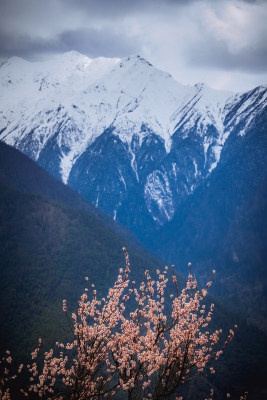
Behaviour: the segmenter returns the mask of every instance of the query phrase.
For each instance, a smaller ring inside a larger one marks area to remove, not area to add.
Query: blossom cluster
[[[82,295],[78,304],[78,312],[68,316],[66,300],[63,300],[63,310],[72,328],[73,340],[66,344],[57,342],[55,348],[45,353],[42,370],[38,370],[36,359],[39,355],[41,340],[32,355],[32,364],[18,369],[19,374],[25,367],[30,375],[30,383],[27,389],[21,389],[21,393],[27,398],[36,395],[41,398],[50,399],[105,399],[118,398],[121,393],[126,392],[128,399],[181,399],[180,390],[182,386],[203,373],[215,373],[214,366],[206,367],[211,360],[217,360],[234,335],[232,329],[219,350],[217,345],[221,336],[222,330],[209,331],[208,327],[213,315],[214,304],[207,308],[203,302],[215,271],[204,289],[199,290],[195,276],[191,272],[190,264],[188,279],[185,287],[180,293],[173,266],[170,272],[167,266],[162,273],[157,269],[157,279],[153,280],[149,272],[145,271],[143,282],[137,286],[129,280],[130,266],[127,252],[123,248],[127,265],[120,269],[118,277],[113,287],[109,291],[106,298],[98,299],[93,285],[89,294],[87,276],[85,291]],[[0,396],[3,400],[11,399],[7,378],[1,381]],[[167,285],[170,280],[174,293],[168,294],[170,301],[166,300]],[[165,303],[171,304],[171,309],[167,313]],[[11,356],[7,353],[6,362],[11,362]],[[8,370],[3,375],[8,376]]]

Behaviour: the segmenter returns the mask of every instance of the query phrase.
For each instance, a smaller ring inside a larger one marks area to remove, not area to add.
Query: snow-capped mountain
[[[69,52],[46,62],[31,63],[16,57],[3,61],[0,67],[0,139],[22,151],[48,170],[52,174],[75,189],[95,205],[138,234],[150,227],[163,225],[172,219],[182,201],[196,189],[216,168],[220,160],[222,150],[231,136],[243,137],[266,108],[266,87],[262,86],[242,94],[214,90],[203,84],[185,86],[175,81],[171,75],[156,68],[138,54],[121,60],[100,58],[93,60],[76,52]]]

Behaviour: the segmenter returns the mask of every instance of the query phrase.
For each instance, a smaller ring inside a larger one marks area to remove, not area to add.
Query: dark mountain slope
[[[144,254],[127,244],[124,240],[109,229],[93,216],[80,209],[69,208],[39,196],[27,194],[1,185],[0,196],[0,301],[2,305],[0,315],[1,325],[0,340],[2,349],[8,347],[18,353],[29,350],[34,344],[40,335],[52,344],[56,334],[60,329],[56,319],[61,317],[62,298],[68,299],[71,308],[76,307],[76,303],[84,287],[84,277],[88,276],[90,282],[95,283],[102,296],[113,283],[119,269],[124,263],[122,247],[126,244],[131,256],[133,273],[133,279],[143,276],[143,272],[146,266],[157,267],[159,262]]]
[[[12,147],[5,144],[4,142],[0,141],[0,184],[21,190],[28,193],[39,194],[54,201],[59,202],[68,206],[80,208],[101,220],[105,225],[113,230],[128,241],[137,246],[141,246],[143,252],[145,249],[134,235],[116,222],[111,218],[95,207],[75,191],[52,176],[45,170],[36,163],[19,151]]]
[[[236,130],[225,146],[221,156],[220,164],[205,183],[194,192],[180,208],[173,220],[155,235],[151,242],[147,244],[160,255],[177,264],[181,270],[189,259],[194,261],[195,269],[203,274],[207,274],[207,267],[212,265],[217,269],[216,281],[216,294],[227,300],[227,304],[234,308],[242,311],[245,316],[249,315],[252,320],[267,330],[266,310],[267,306],[267,275],[266,271],[267,239],[266,223],[267,219],[267,134],[266,127],[267,117],[265,111],[245,136],[239,136]]]
[[[52,343],[58,335],[60,327],[55,320],[61,316],[61,304],[63,298],[69,299],[72,307],[76,307],[76,302],[82,292],[84,276],[89,276],[103,294],[112,285],[120,266],[124,263],[122,247],[126,246],[133,261],[133,279],[143,276],[143,270],[148,266],[160,266],[162,262],[154,258],[140,245],[135,237],[102,213],[71,189],[58,181],[22,153],[0,142],[0,297],[2,306],[0,314],[1,326],[0,341],[2,350],[8,346],[16,352],[28,354],[40,334]]]

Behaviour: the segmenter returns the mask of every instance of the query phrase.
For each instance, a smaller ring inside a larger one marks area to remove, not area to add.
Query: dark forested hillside
[[[112,218],[108,216],[95,207],[75,191],[52,176],[45,170],[36,163],[19,151],[12,147],[5,144],[4,142],[0,141],[0,184],[8,187],[15,188],[27,193],[38,194],[57,202],[59,202],[68,206],[81,208],[91,215],[95,216],[103,222],[106,226],[110,228],[128,241],[136,245],[141,246],[136,237],[120,225],[114,222]]]
[[[74,309],[84,286],[84,277],[88,276],[102,294],[109,288],[124,262],[122,247],[127,246],[133,262],[133,280],[139,273],[141,277],[146,266],[158,266],[162,262],[154,258],[140,246],[137,240],[129,233],[99,211],[75,192],[51,176],[30,159],[16,150],[0,142],[0,299],[2,307],[0,313],[1,326],[0,341],[2,350],[8,346],[18,354],[30,352],[40,334],[52,344],[59,332],[64,333],[56,319],[61,318],[62,299],[67,298]]]
[[[109,288],[117,274],[118,268],[124,265],[122,248],[126,242],[104,225],[96,218],[79,209],[69,208],[39,196],[23,193],[16,190],[1,186],[0,195],[0,288],[1,316],[1,346],[7,346],[20,352],[34,345],[40,334],[47,339],[55,339],[55,332],[61,330],[56,318],[61,316],[62,298],[68,299],[73,309],[84,287],[84,277],[88,275],[90,282],[95,283],[101,294]],[[133,266],[133,280],[138,273],[142,276],[145,265],[157,266],[156,261],[138,251],[131,246],[127,246],[131,255]]]

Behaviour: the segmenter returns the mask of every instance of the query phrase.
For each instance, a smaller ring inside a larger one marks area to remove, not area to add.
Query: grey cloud
[[[216,1],[222,3],[228,0],[56,0],[58,1],[52,0],[41,1],[35,0],[0,0],[0,9],[2,16],[12,13],[15,18],[19,18],[25,14],[35,17],[41,17],[61,8],[63,18],[65,13],[67,13],[74,9],[80,9],[90,16],[94,16],[98,15],[103,16],[115,16],[123,14],[128,14],[137,11],[141,13],[150,10],[150,11],[157,10],[158,5],[186,6],[196,2],[210,3],[211,4]],[[267,2],[267,0],[238,0],[243,2],[263,4]]]
[[[142,53],[142,44],[156,48],[155,43],[148,43],[138,32],[132,37],[127,35],[127,27],[119,24],[124,16],[134,16],[136,21],[141,16],[144,24],[150,21],[151,13],[160,15],[161,9],[164,5],[165,16],[172,15],[172,10],[183,7],[186,11],[186,7],[201,1],[210,6],[216,2],[225,2],[229,0],[56,0],[39,1],[35,0],[0,0],[0,56],[8,56],[17,55],[29,59],[37,59],[44,55],[51,53],[60,53],[74,49],[91,57],[103,56],[110,57],[122,57],[134,53]],[[188,44],[185,56],[188,66],[209,67],[220,69],[237,69],[252,72],[263,72],[267,64],[267,51],[266,38],[262,37],[256,44],[241,48],[234,53],[229,50],[226,43],[204,34],[201,39],[191,40]],[[241,0],[245,2],[254,3],[264,7],[267,0]],[[38,20],[48,21],[42,28],[45,32],[39,32]],[[22,25],[23,29],[23,35],[19,29]],[[178,19],[177,24],[185,22]],[[255,30],[257,33],[258,27],[255,23]],[[72,22],[76,28],[72,30]],[[93,28],[98,25],[98,29]],[[121,27],[121,32],[117,26]],[[175,49],[170,48],[170,52]]]
[[[0,56],[5,57],[10,57],[15,55],[26,59],[33,60],[43,53],[55,53],[59,51],[59,47],[57,41],[50,39],[46,39],[34,38],[28,35],[23,35],[14,33],[12,36],[0,31],[0,41],[1,45],[0,50]]]
[[[14,55],[34,59],[43,54],[50,53],[62,52],[74,49],[90,56],[125,56],[140,51],[140,45],[138,37],[134,39],[127,37],[127,32],[116,32],[116,21],[123,15],[128,15],[141,9],[144,4],[149,4],[152,0],[145,1],[141,0],[132,1],[122,0],[91,0],[87,1],[79,0],[64,0],[40,2],[35,0],[0,0],[0,56],[10,56]],[[37,21],[41,19],[47,22],[44,33],[42,23],[42,32],[40,33]],[[95,30],[93,27],[100,24],[101,28]],[[58,20],[61,24],[57,25],[57,18],[54,14],[58,14]],[[77,28],[72,30],[72,19],[73,25]],[[24,33],[21,33],[21,25],[23,29]],[[63,23],[67,19],[68,23]],[[86,24],[88,28],[84,28]]]
[[[159,5],[184,5],[198,0],[89,0],[46,0],[45,2],[33,0],[0,0],[0,56],[7,56],[16,55],[32,59],[38,58],[38,55],[67,51],[71,49],[75,49],[91,56],[101,55],[106,56],[119,56],[128,55],[140,51],[140,39],[137,34],[134,39],[127,37],[127,32],[116,33],[116,23],[119,23],[124,16],[145,15],[149,18],[149,12],[159,13]],[[41,34],[37,20],[48,21],[45,25],[45,36],[43,29],[43,22]],[[64,20],[72,21],[72,14],[76,29],[72,29],[70,24],[64,26]],[[100,30],[95,30],[91,28],[96,24],[100,24]],[[87,19],[88,29],[83,29]],[[54,15],[58,15],[59,26],[57,28],[57,19]],[[81,11],[78,17],[76,11]]]
[[[93,12],[98,12],[102,14],[109,12],[111,13],[116,12],[122,13],[127,12],[127,13],[136,10],[140,11],[157,6],[160,4],[173,4],[177,6],[195,2],[196,1],[204,1],[202,0],[111,0],[90,0],[86,1],[82,0],[61,0],[64,4],[68,4],[72,6],[79,7],[85,10]]]
[[[266,0],[241,0],[244,2],[250,3],[261,4],[266,3]]]
[[[98,17],[118,18],[124,15],[130,15],[136,12],[140,13],[151,12],[158,12],[160,6],[173,6],[177,7],[182,6],[186,6],[202,0],[56,0],[47,0],[43,1],[33,0],[0,0],[0,18],[3,18],[7,15],[14,15],[14,24],[16,19],[22,18],[26,15],[35,18],[41,18],[48,15],[56,10],[61,10],[60,18],[64,18],[64,15],[70,13],[73,9],[82,11],[91,18]],[[242,0],[246,2],[251,0]],[[203,0],[207,2],[211,0]]]
[[[74,31],[65,31],[56,37],[47,39],[35,38],[29,35],[14,35],[11,37],[0,30],[0,40],[1,44],[0,55],[3,57],[9,57],[15,55],[31,60],[37,59],[43,54],[60,53],[72,50],[76,50],[91,57],[96,57],[100,56],[109,57],[123,57],[133,53],[139,52],[141,45],[138,41],[129,39],[124,35],[115,32],[110,29],[104,29],[100,31],[92,29],[82,29]]]
[[[150,0],[146,1],[138,0],[133,1],[117,0],[109,1],[111,0],[91,0],[87,1],[79,0],[63,0],[64,5],[70,8],[78,8],[90,16],[94,16],[109,17],[113,16],[117,17],[126,14],[142,9],[142,5],[147,8],[148,3],[152,3]]]
[[[66,31],[61,34],[59,38],[62,47],[66,51],[74,49],[84,54],[94,57],[102,56],[107,57],[122,57],[138,52],[141,45],[136,39],[134,40],[127,38],[125,34],[123,35],[115,32],[111,29],[106,28],[106,29],[99,30],[87,29],[75,31]]]
[[[56,10],[61,10],[61,15],[58,17],[63,17],[74,9],[76,10],[80,10],[91,18],[98,17],[113,17],[117,18],[123,15],[131,15],[131,13],[157,10],[157,7],[161,4],[175,4],[176,6],[194,2],[200,0],[56,0],[39,1],[35,0],[0,0],[0,9],[2,16],[11,14],[16,18],[23,18],[24,15],[29,15],[33,18],[40,18],[45,14],[53,13]]]
[[[263,73],[267,71],[267,41],[263,38],[253,45],[247,45],[235,51],[231,51],[225,42],[212,38],[201,43],[198,42],[191,44],[186,54],[188,65],[204,68],[211,67],[219,69],[232,70],[238,70],[250,73]]]

